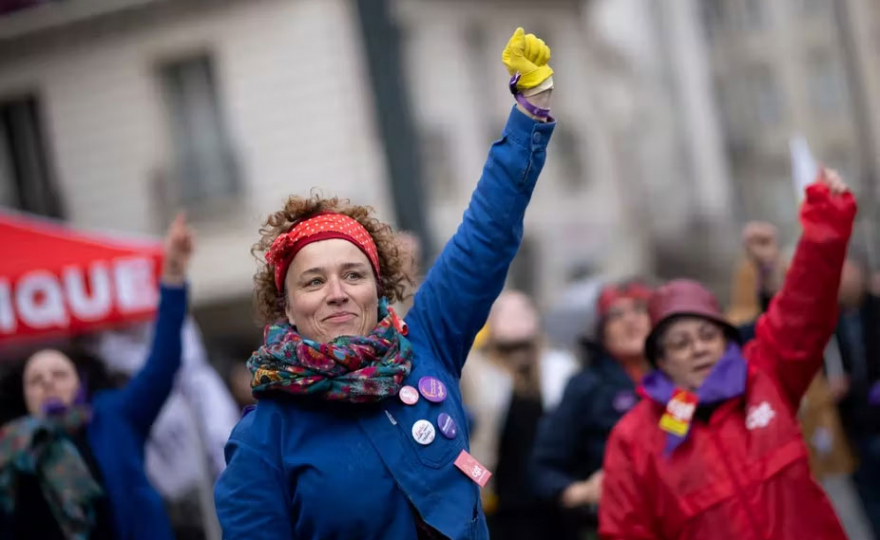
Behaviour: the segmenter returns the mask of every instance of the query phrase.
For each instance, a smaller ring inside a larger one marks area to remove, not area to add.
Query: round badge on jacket
[[[407,385],[402,387],[399,392],[399,397],[402,402],[407,405],[413,405],[418,402],[419,398],[419,394],[417,390],[413,387]]]
[[[435,377],[425,376],[419,380],[419,391],[424,398],[434,403],[439,403],[444,401],[447,396],[447,391],[445,385]]]
[[[635,394],[628,390],[624,390],[617,393],[614,397],[612,405],[616,412],[623,413],[629,411],[635,404],[637,400]]]
[[[417,421],[413,426],[412,431],[412,435],[415,441],[422,445],[427,445],[434,441],[436,433],[434,426],[430,421],[422,419]]]
[[[438,418],[438,426],[440,431],[443,436],[449,439],[454,439],[457,433],[457,425],[450,415],[446,413],[441,413]]]

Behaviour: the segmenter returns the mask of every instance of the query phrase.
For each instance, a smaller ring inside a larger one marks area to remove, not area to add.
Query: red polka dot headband
[[[349,241],[361,250],[369,260],[377,280],[380,276],[380,271],[377,246],[369,233],[357,220],[343,214],[333,213],[324,213],[299,222],[288,232],[280,235],[274,240],[266,255],[267,262],[274,267],[275,283],[278,291],[282,291],[287,271],[296,253],[307,245],[318,241],[330,239],[343,239]]]

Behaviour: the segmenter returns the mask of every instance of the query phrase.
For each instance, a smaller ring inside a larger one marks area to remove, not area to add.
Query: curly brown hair
[[[343,214],[354,219],[367,230],[377,247],[381,277],[378,286],[380,295],[392,302],[406,300],[407,285],[413,285],[413,281],[404,271],[407,254],[401,247],[400,241],[389,225],[374,218],[374,211],[371,207],[352,205],[349,200],[336,197],[327,198],[314,194],[308,198],[290,196],[282,209],[270,214],[260,229],[261,239],[253,245],[251,252],[259,262],[259,267],[254,277],[255,291],[254,301],[258,319],[265,324],[272,323],[285,318],[286,294],[276,288],[273,267],[266,263],[265,254],[278,236],[289,231],[296,223],[326,212]]]

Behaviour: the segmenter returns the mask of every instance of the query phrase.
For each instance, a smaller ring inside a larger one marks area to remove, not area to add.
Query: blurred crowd
[[[494,144],[461,225],[425,276],[417,263],[423,258],[417,235],[395,232],[366,208],[338,198],[292,196],[264,222],[251,254],[260,254],[253,287],[257,318],[266,325],[262,341],[227,366],[211,360],[189,309],[190,261],[197,241],[183,213],[167,229],[156,283],[131,285],[139,293],[159,291],[153,322],[117,322],[85,335],[70,324],[64,339],[23,340],[21,349],[0,351],[0,539],[81,540],[220,540],[255,539],[322,538],[471,538],[526,539],[805,538],[868,540],[880,538],[880,276],[851,237],[857,207],[853,192],[834,170],[819,168],[799,186],[802,233],[796,246],[786,249],[774,224],[750,221],[739,234],[743,257],[730,276],[730,304],[725,311],[709,288],[692,279],[661,280],[651,276],[586,275],[569,284],[555,305],[543,312],[530,294],[503,285],[522,240],[524,215],[556,123],[549,110],[554,80],[547,43],[519,27],[501,53],[515,101],[501,139]],[[65,320],[65,297],[56,277],[32,276],[14,282],[17,314],[0,305],[0,322],[15,333],[16,316],[45,331],[48,307]],[[88,285],[68,286],[77,279],[66,260],[64,280],[80,319],[98,320],[91,301],[110,298],[104,261]]]
[[[636,387],[652,366],[645,356],[645,341],[651,329],[647,303],[655,280],[649,278],[624,280],[598,276],[574,283],[559,304],[542,316],[550,326],[564,317],[574,336],[542,331],[541,315],[529,296],[515,290],[502,293],[474,347],[462,379],[464,400],[472,414],[471,451],[497,473],[483,498],[493,537],[517,539],[552,537],[557,538],[595,538],[602,495],[604,448],[614,425],[641,399]],[[865,256],[853,245],[847,256],[839,292],[840,313],[836,331],[827,348],[823,368],[810,385],[797,414],[808,446],[811,470],[827,492],[850,538],[873,539],[880,531],[880,305],[880,273],[871,274]],[[755,336],[755,322],[777,293],[787,266],[776,228],[770,223],[756,222],[747,224],[742,235],[745,256],[731,277],[731,301],[726,318],[737,323],[745,343]]]
[[[644,346],[652,327],[647,304],[658,281],[649,277],[623,278],[596,275],[573,282],[554,307],[542,313],[526,293],[508,289],[496,300],[483,330],[477,336],[461,377],[462,395],[468,416],[471,453],[495,474],[481,494],[492,538],[513,539],[551,538],[570,539],[596,538],[602,496],[604,452],[612,427],[640,401],[639,382],[653,369]],[[871,273],[866,257],[853,245],[847,255],[839,291],[839,320],[826,350],[824,367],[809,386],[798,413],[813,473],[825,489],[852,540],[879,538],[880,518],[880,273]],[[225,466],[223,447],[242,412],[255,402],[251,392],[252,375],[242,358],[220,374],[209,360],[193,318],[181,319],[181,371],[174,384],[151,386],[144,395],[165,399],[144,447],[148,479],[160,495],[177,539],[219,538],[211,495],[213,483]],[[63,393],[65,380],[57,374],[57,357],[68,358],[82,384],[78,392],[91,394],[102,389],[131,387],[163,339],[154,322],[119,327],[34,353],[6,370],[2,387],[4,423],[34,412],[31,402],[44,403],[34,392]],[[731,276],[730,304],[726,313],[746,342],[755,336],[755,323],[779,290],[789,263],[773,224],[753,221],[741,232],[744,257]],[[407,295],[410,299],[419,281],[419,246],[417,238],[404,233],[398,236],[413,284]],[[399,303],[396,310],[404,316],[411,303]],[[45,380],[32,381],[44,369]]]

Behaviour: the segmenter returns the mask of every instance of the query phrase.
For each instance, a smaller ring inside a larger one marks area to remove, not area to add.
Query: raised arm
[[[516,88],[525,95],[536,89],[539,93],[526,97],[519,95],[520,102],[511,112],[501,139],[493,144],[479,181],[458,230],[445,247],[417,293],[408,318],[425,328],[432,342],[432,347],[455,377],[459,377],[473,339],[485,321],[491,306],[503,287],[509,266],[522,240],[524,214],[539,174],[546,159],[546,147],[555,124],[540,116],[549,106],[549,101],[552,70],[546,64],[550,57],[549,47],[532,35],[525,36],[519,28],[506,47],[503,57],[509,71],[521,74]]]
[[[785,270],[780,251],[777,228],[769,222],[752,221],[748,223],[743,229],[743,244],[747,257],[754,267],[757,274],[757,289],[750,292],[757,294],[758,306],[761,313],[768,308],[770,299],[781,287],[785,274]]]
[[[800,214],[803,231],[781,290],[773,299],[766,313],[758,320],[755,340],[746,347],[746,356],[773,375],[786,393],[793,407],[797,407],[806,389],[822,364],[824,350],[837,322],[837,298],[841,272],[856,212],[856,203],[851,193],[834,172],[826,170],[821,173],[817,182],[807,188],[807,195]]]
[[[160,290],[160,300],[156,320],[156,326],[149,355],[143,367],[121,391],[119,395],[121,410],[131,423],[146,437],[154,420],[171,391],[175,375],[181,364],[182,348],[181,331],[187,310],[186,274],[192,249],[192,236],[182,215],[177,217],[170,227],[165,240],[165,250]]]

